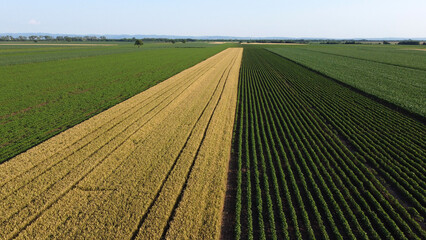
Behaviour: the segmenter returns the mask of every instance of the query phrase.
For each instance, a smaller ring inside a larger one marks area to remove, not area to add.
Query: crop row
[[[423,124],[381,105],[299,65],[261,48],[245,47],[240,73],[239,98],[234,146],[238,168],[235,237],[241,239],[424,239],[426,234],[419,224],[424,216],[425,174],[424,160],[426,155],[423,138],[426,130]]]
[[[380,61],[374,61],[350,56],[354,51],[348,47],[339,54],[332,54],[328,53],[331,49],[324,47],[319,51],[313,50],[317,48],[271,48],[270,50],[274,52],[338,80],[358,89],[394,104],[424,117],[426,116],[426,108],[425,101],[420,96],[424,95],[423,90],[425,86],[424,78],[426,70],[422,67],[417,69],[416,59],[420,62],[424,62],[418,52],[407,53],[407,51],[403,51],[399,54],[389,49],[381,51],[387,52],[386,56],[390,59],[406,59],[406,63],[402,65],[384,63]],[[376,56],[380,53],[377,49],[369,48],[371,49],[357,49],[365,56],[369,55]]]

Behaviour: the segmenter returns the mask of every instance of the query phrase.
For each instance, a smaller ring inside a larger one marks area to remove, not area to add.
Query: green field
[[[104,55],[131,52],[136,50],[131,44],[112,46],[78,46],[78,43],[73,46],[56,46],[52,44],[51,46],[42,45],[38,46],[30,45],[2,46],[0,43],[0,66],[9,65],[28,63],[32,63],[76,58]]]
[[[97,56],[124,53],[130,53],[135,51],[135,47],[132,43],[124,42],[114,42],[88,43],[93,46],[88,46],[84,44],[74,43],[71,45],[64,45],[53,43],[41,43],[44,44],[52,44],[50,45],[38,45],[33,43],[11,42],[6,42],[6,44],[18,44],[16,45],[3,45],[0,41],[0,66],[17,64],[30,63],[76,58],[92,57]],[[208,48],[216,46],[214,45],[202,42],[180,43],[173,44],[167,43],[157,43],[149,42],[137,51],[146,51],[161,48]],[[104,44],[110,45],[112,46],[103,46]]]
[[[161,43],[146,44],[141,48],[134,47],[132,43],[119,43],[114,46],[59,46],[55,45],[43,46],[0,46],[0,151],[0,163],[68,128],[128,98],[229,47],[229,45],[216,45],[204,43],[169,44]]]
[[[179,80],[179,86],[173,83],[159,90],[172,92],[167,98],[177,110],[174,114],[165,112],[148,126],[146,137],[144,125],[152,119],[123,114],[110,120],[107,112],[101,114],[105,133],[89,132],[83,139],[74,135],[74,143],[59,135],[52,151],[28,152],[1,165],[0,192],[8,194],[0,205],[8,214],[8,218],[0,217],[0,230],[12,232],[25,224],[22,235],[33,221],[43,225],[45,221],[37,211],[48,213],[58,219],[54,224],[68,224],[74,235],[91,229],[82,229],[70,223],[60,212],[66,207],[49,208],[57,203],[46,199],[62,197],[64,192],[73,192],[83,201],[59,201],[63,206],[72,205],[72,222],[96,224],[103,219],[109,226],[94,231],[108,231],[118,234],[133,232],[133,239],[146,230],[166,238],[168,229],[185,238],[218,237],[222,220],[222,238],[227,239],[416,239],[426,239],[426,100],[426,62],[424,46],[366,45],[252,45],[193,43],[146,43],[139,49],[131,43],[106,42],[113,45],[0,45],[0,163],[121,102],[229,47],[243,47],[238,86],[238,96],[227,92],[234,102],[222,106],[223,113],[229,114],[238,97],[232,145],[212,142],[216,150],[232,149],[229,171],[213,162],[195,160],[199,156],[214,160],[220,158],[191,141],[193,132],[203,142],[209,129],[194,130],[200,120],[207,126],[225,118],[203,115],[209,108],[213,113],[218,105],[203,105],[203,101],[220,100],[227,85],[225,80],[220,95],[211,79],[219,82],[231,76],[237,79],[237,66],[232,74],[224,61],[234,64],[241,55],[227,58],[218,55],[215,60]],[[136,113],[148,106],[163,106],[155,101],[163,95],[159,93],[136,104],[137,108],[123,105],[123,112]],[[203,215],[211,206],[221,206],[217,192],[226,188],[224,216],[214,213]],[[158,199],[168,204],[172,213],[162,214],[154,204]],[[214,136],[230,135],[232,119],[227,130],[215,126]],[[143,225],[148,216],[153,222],[166,220],[167,226]],[[186,167],[177,162],[181,155],[194,161]],[[180,96],[192,82],[194,94]],[[169,157],[173,163],[171,170],[161,168]],[[110,136],[116,146],[125,141],[121,148],[108,148]],[[67,231],[49,225],[52,231],[67,235]],[[228,171],[228,186],[213,179],[224,179]],[[146,214],[140,215],[142,203],[149,206]],[[217,94],[210,97],[202,93],[209,89]],[[194,108],[201,114],[198,118],[191,115]],[[140,222],[122,223],[126,217]],[[87,176],[92,177],[93,183],[81,181]],[[199,232],[202,225],[213,232]],[[34,227],[35,232],[46,233],[43,228]],[[199,100],[181,102],[189,96]],[[79,155],[80,146],[90,146]],[[90,156],[99,150],[100,154],[95,159]],[[164,130],[175,124],[171,133]],[[118,189],[105,187],[109,182]],[[181,227],[194,223],[189,230]],[[163,183],[150,186],[149,181]],[[105,205],[111,196],[113,204]],[[229,152],[220,157],[227,160]],[[166,178],[150,177],[163,174]],[[194,151],[181,150],[187,146]],[[92,210],[83,206],[96,206]],[[14,206],[20,212],[16,216]]]
[[[274,52],[333,78],[350,85],[367,93],[371,94],[424,117],[426,114],[426,100],[425,96],[426,80],[426,52],[414,49],[425,49],[425,46],[390,46],[368,45],[303,45],[305,46],[277,47],[273,47],[268,49]]]
[[[426,214],[426,174],[425,125],[308,69],[259,47],[245,47],[240,71],[239,100],[235,129],[233,150],[236,163],[235,224],[234,239],[425,239],[424,218]],[[285,50],[274,50],[281,53],[305,51],[287,47]]]

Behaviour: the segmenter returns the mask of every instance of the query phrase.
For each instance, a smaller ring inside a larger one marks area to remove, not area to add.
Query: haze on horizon
[[[69,2],[48,0],[33,1],[26,0],[2,1],[0,5],[0,33],[14,33],[39,32],[57,34],[107,34],[205,36],[266,37],[325,38],[384,38],[388,37],[417,38],[426,37],[426,23],[424,19],[424,11],[426,7],[426,0],[409,0],[405,1],[387,0],[333,0],[321,1],[307,0],[303,1],[273,0],[256,1],[250,0],[243,1],[239,0],[230,2],[225,0],[207,1],[184,0],[178,1],[165,0],[149,1],[127,0],[123,1],[111,0],[78,0]]]

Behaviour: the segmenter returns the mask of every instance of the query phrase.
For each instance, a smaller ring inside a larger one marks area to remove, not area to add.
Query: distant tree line
[[[38,36],[34,35],[30,36],[23,36],[15,37],[7,35],[5,36],[0,36],[0,41],[33,41],[37,42],[38,41],[62,41],[73,42],[94,41],[105,41],[108,39],[104,36],[99,36],[101,37],[93,36],[72,36],[74,37],[68,36],[61,36],[53,37],[48,35],[42,36]]]
[[[353,40],[328,40],[324,41],[321,41],[320,44],[362,44],[362,42]]]
[[[342,41],[328,40],[327,41],[323,41],[319,43],[321,44],[340,44],[344,42]]]
[[[308,41],[306,41],[303,39],[300,39],[296,40],[247,40],[244,42],[251,43],[308,43]],[[238,42],[243,42],[241,41],[240,41]],[[227,41],[229,41],[228,39]]]
[[[318,43],[323,44],[382,44],[387,45],[392,44],[388,41],[386,41],[378,42],[376,41],[362,40],[357,41],[353,40],[324,40],[326,41],[321,41]],[[396,43],[396,44],[401,45],[420,45],[421,43],[422,42],[411,40],[404,40]],[[423,42],[423,45],[426,45],[425,42]]]
[[[61,41],[72,42],[95,41],[108,41],[131,42],[136,42],[136,37],[131,38],[113,39],[108,39],[104,36],[96,37],[98,36],[61,36],[53,37],[48,35],[44,35],[36,36],[37,35],[29,36],[23,36],[15,37],[8,35],[4,36],[0,36],[0,41],[36,41],[34,42],[41,41]],[[171,43],[182,42],[182,43],[199,41],[200,40],[187,38],[183,39],[178,39],[156,38],[144,38],[143,41],[148,42],[167,42]]]
[[[188,38],[184,39],[177,39],[159,38],[144,38],[140,40],[142,40],[145,42],[158,42],[171,43],[182,42],[182,43],[199,41],[201,40],[192,39]],[[107,39],[107,41],[117,41],[130,42],[134,42],[137,40],[134,36],[133,38],[111,39]]]
[[[358,44],[360,43],[352,40],[350,41],[345,41],[344,44]]]
[[[409,40],[404,40],[406,41],[402,41],[398,42],[398,45],[420,45],[420,42],[419,41]]]
[[[387,41],[378,42],[364,39],[355,41],[356,40],[317,40],[313,39],[309,40],[300,39],[290,40],[283,40],[245,39],[241,39],[237,40],[233,39],[215,39],[209,40],[201,39],[183,38],[179,39],[157,38],[144,38],[140,40],[142,40],[145,42],[159,42],[170,43],[174,44],[178,42],[184,43],[188,42],[203,41],[211,42],[209,41],[220,42],[236,42],[243,43],[241,42],[254,43],[303,43],[303,44],[316,42],[322,44],[392,44]],[[113,39],[109,39],[104,36],[58,36],[54,37],[47,35],[41,35],[21,36],[15,37],[8,35],[0,36],[0,41],[32,41],[36,42],[41,41],[74,42],[87,42],[105,41],[130,42],[134,43],[137,39],[135,37],[131,38]],[[397,42],[398,45],[426,45],[426,42],[415,41],[410,39]]]

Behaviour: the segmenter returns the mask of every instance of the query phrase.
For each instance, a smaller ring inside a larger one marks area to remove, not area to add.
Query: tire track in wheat
[[[116,117],[110,119],[106,122],[84,135],[80,138],[78,138],[70,144],[62,148],[56,149],[58,150],[51,155],[45,156],[39,160],[37,165],[31,162],[32,166],[28,169],[24,171],[20,171],[19,174],[15,175],[12,173],[10,168],[8,169],[9,162],[0,165],[1,184],[0,189],[9,182],[21,176],[35,168],[39,167],[39,164],[43,164],[45,160],[56,155],[63,154],[64,149],[68,149],[76,145],[79,145],[76,150],[70,150],[71,153],[79,150],[100,136],[100,135],[106,131],[102,131],[105,125],[109,124],[120,117],[126,116],[125,118],[116,123],[111,127],[108,128],[108,130],[125,120],[133,114],[140,110],[146,105],[143,104],[151,98],[155,98],[151,101],[154,101],[162,96],[167,92],[171,91],[176,90],[174,85],[169,85],[163,90],[167,90],[165,92],[156,95],[152,95],[148,96],[145,100],[138,102],[137,105],[131,108],[117,108],[117,115],[121,109],[125,111]],[[211,64],[206,64],[206,66],[197,72],[202,72],[209,68]],[[93,138],[89,138],[92,134],[96,134],[97,132],[101,132]],[[184,84],[193,80],[195,79],[188,79]],[[178,80],[184,79],[181,76]],[[114,111],[114,107],[110,109]],[[37,155],[33,157],[37,159]],[[1,173],[5,173],[4,176]],[[78,127],[77,125],[74,129]],[[61,134],[57,136],[64,135]],[[16,157],[17,159],[20,155]],[[50,140],[46,141],[49,142]]]
[[[124,168],[140,154],[140,147],[149,139],[147,134],[156,134],[142,131],[154,118],[158,122],[158,116],[166,114],[165,109],[174,110],[168,107],[172,102],[176,106],[176,100],[185,92],[191,91],[193,96],[196,96],[195,88],[191,86],[202,78],[204,82],[208,83],[207,75],[212,76],[222,67],[228,53],[221,52],[203,65],[191,71],[158,91],[153,93],[140,101],[129,99],[132,104],[126,104],[123,108],[115,107],[109,112],[107,111],[87,121],[101,121],[103,117],[107,119],[99,123],[94,127],[85,127],[84,123],[75,127],[74,132],[81,130],[84,134],[74,138],[67,144],[45,154],[34,155],[35,150],[29,150],[26,157],[37,156],[44,156],[34,164],[25,168],[20,172],[13,172],[11,177],[1,183],[0,196],[3,200],[0,204],[0,210],[3,208],[0,226],[0,239],[7,235],[7,239],[17,237],[30,226],[55,205],[61,199],[69,193],[79,191],[87,192],[92,191],[102,197],[107,197],[116,191],[116,186],[109,188],[107,183],[117,178],[117,174],[123,173],[130,174],[135,170]],[[210,106],[219,86],[222,86],[222,94],[225,87],[222,76],[214,87],[210,87],[213,92],[193,127],[194,128],[198,125],[198,121],[205,113],[206,107]],[[160,192],[181,155],[176,158],[165,172],[163,182],[160,182]],[[8,166],[0,169],[0,173],[5,169],[15,169],[26,159],[20,155],[16,159],[11,159],[8,164],[12,164],[21,159],[23,161],[14,166]],[[60,145],[60,140],[71,139],[63,136],[67,131],[48,141],[56,146]],[[141,192],[134,195],[152,195],[151,201],[156,202],[155,193]],[[54,224],[60,226],[66,226],[68,219],[63,219]],[[126,149],[125,145],[131,146],[130,151],[120,154],[119,149]],[[152,171],[161,165],[151,163]],[[27,203],[19,203],[15,202],[26,198]],[[145,185],[144,177],[137,182]],[[105,175],[101,174],[103,169],[107,170]],[[145,210],[148,215],[150,207]],[[40,150],[47,147],[41,145]],[[89,183],[87,180],[89,175],[91,176]],[[28,236],[30,232],[20,237]],[[199,97],[207,100],[206,96]],[[66,235],[71,232],[63,231]],[[196,86],[202,89],[203,85]],[[75,235],[79,232],[73,230]],[[234,64],[235,58],[230,64]],[[91,215],[87,215],[89,220]]]

